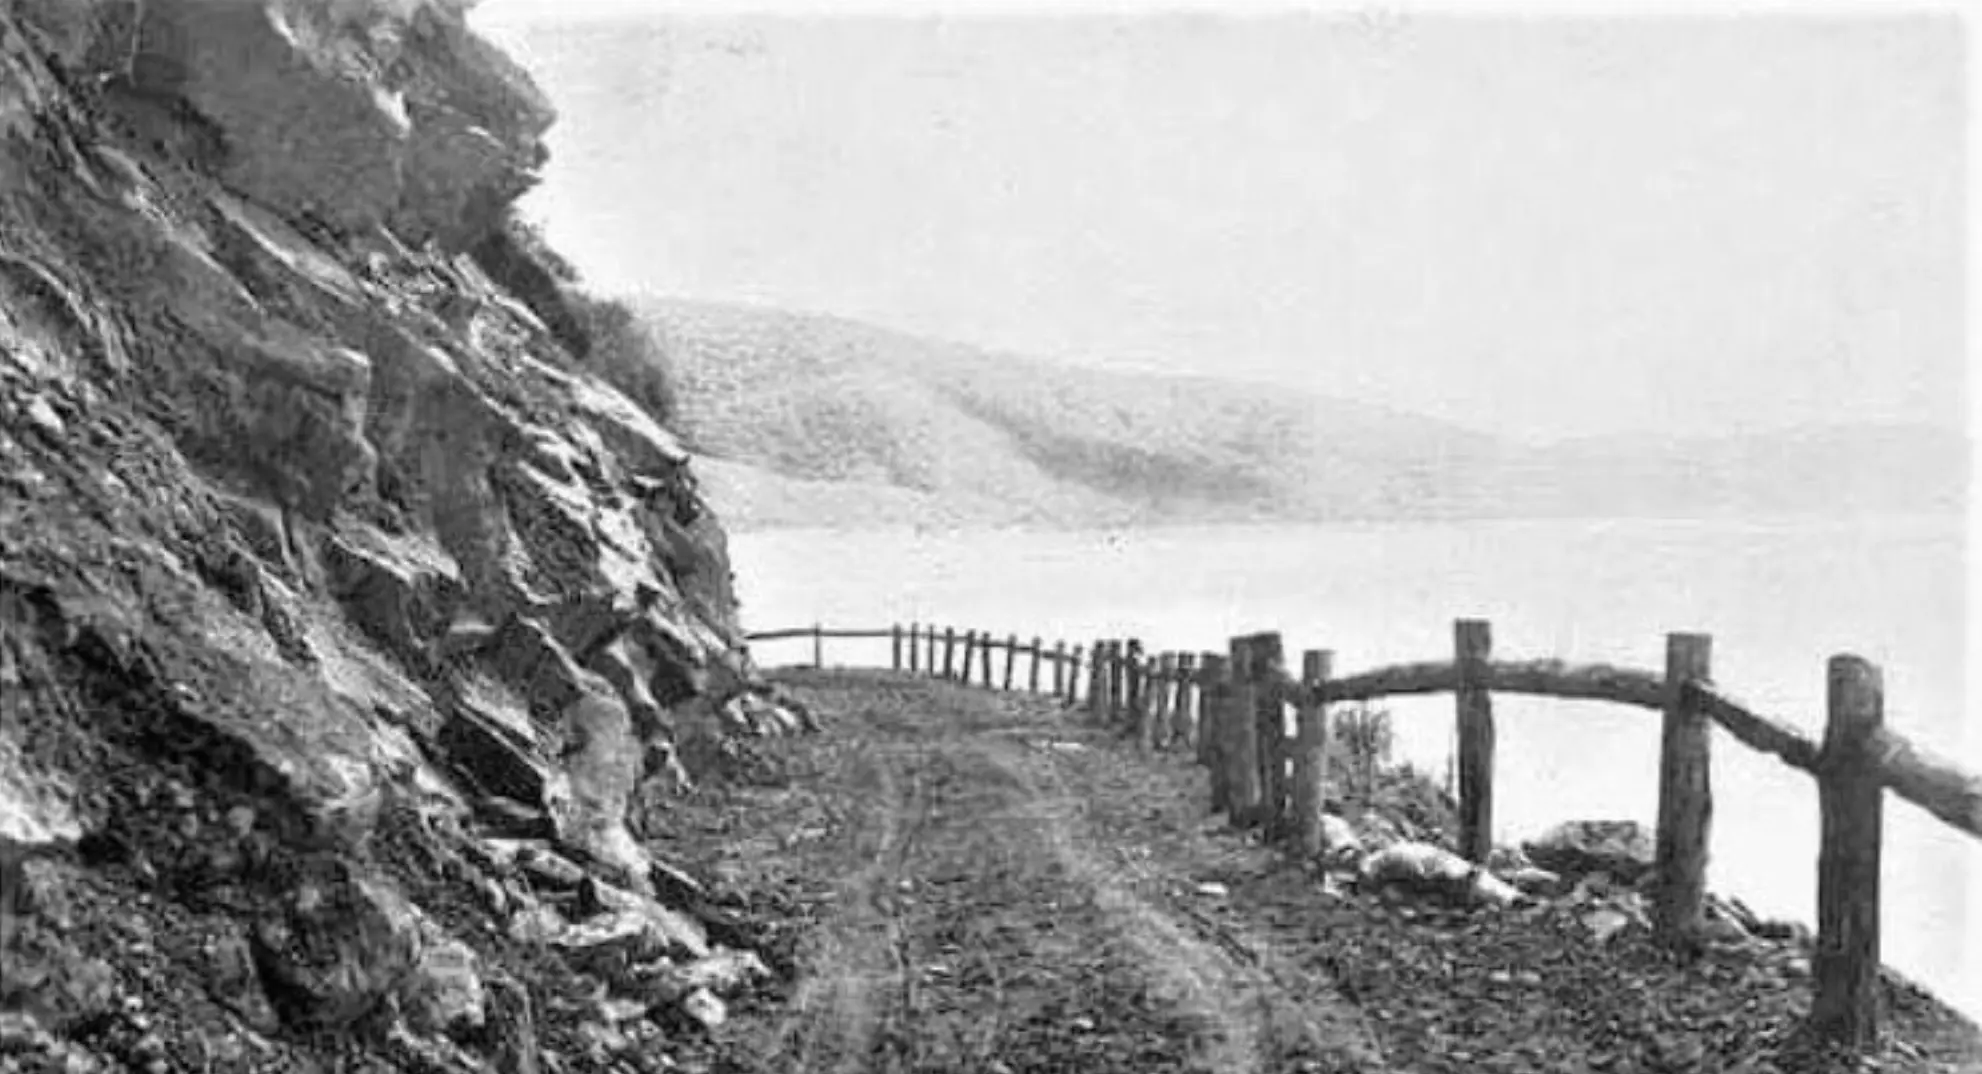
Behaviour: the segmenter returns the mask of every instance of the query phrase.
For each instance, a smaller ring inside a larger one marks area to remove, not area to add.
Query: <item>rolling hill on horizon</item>
[[[667,357],[678,396],[679,422],[713,503],[735,527],[921,525],[1056,526],[1535,517],[1909,512],[1959,509],[1966,491],[1968,443],[1959,435],[1926,428],[1844,425],[1689,440],[1630,433],[1532,446],[1425,417],[1279,387],[1204,378],[1106,371],[983,350],[820,314],[643,296],[630,300]]]

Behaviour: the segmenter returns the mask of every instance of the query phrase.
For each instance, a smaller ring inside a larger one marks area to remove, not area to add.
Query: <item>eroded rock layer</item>
[[[517,966],[544,950],[619,952],[596,977],[615,990],[718,955],[674,878],[628,828],[649,783],[681,784],[676,746],[696,736],[789,730],[797,721],[756,698],[738,640],[723,537],[673,436],[575,357],[553,294],[511,294],[522,255],[501,229],[505,208],[533,182],[553,112],[523,70],[470,32],[450,0],[0,0],[0,894],[0,1069],[69,1069],[194,1046],[146,1021],[147,1002],[183,1014],[210,1069],[311,1069],[330,1048],[362,1048],[405,1067],[536,1070],[542,990],[572,967],[524,981]],[[564,863],[577,898],[549,901],[520,860]],[[358,1028],[334,1046],[310,1035]]]

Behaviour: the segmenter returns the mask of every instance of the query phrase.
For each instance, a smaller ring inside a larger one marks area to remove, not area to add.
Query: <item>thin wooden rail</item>
[[[1668,941],[1689,941],[1703,921],[1705,867],[1713,809],[1709,725],[1817,780],[1823,820],[1819,868],[1819,932],[1810,1024],[1830,1039],[1861,1048],[1877,1040],[1878,888],[1883,792],[1890,791],[1956,829],[1982,839],[1982,779],[1884,726],[1879,669],[1852,655],[1832,658],[1825,738],[1818,743],[1791,723],[1754,711],[1711,682],[1707,635],[1669,634],[1664,673],[1556,660],[1493,661],[1488,623],[1460,620],[1452,659],[1394,664],[1336,677],[1329,650],[1308,651],[1299,681],[1287,675],[1278,633],[1231,638],[1230,654],[1145,653],[1140,639],[1095,639],[1085,645],[994,637],[987,631],[940,628],[928,624],[872,629],[790,628],[747,633],[749,643],[810,639],[814,666],[822,664],[824,640],[889,640],[893,669],[994,687],[993,652],[1004,651],[1003,688],[1013,690],[1020,657],[1031,659],[1024,690],[1038,695],[1048,666],[1053,700],[1135,740],[1146,750],[1188,750],[1211,774],[1212,806],[1237,827],[1258,827],[1309,855],[1318,852],[1330,705],[1396,696],[1454,694],[1459,732],[1460,848],[1469,859],[1483,864],[1492,846],[1494,693],[1622,704],[1662,713],[1654,928]],[[1297,711],[1298,736],[1284,734],[1288,705]]]
[[[815,637],[830,639],[888,640],[894,635],[890,629],[868,630],[835,629],[803,627],[751,633],[745,634],[745,640],[749,642],[795,639],[811,639]]]

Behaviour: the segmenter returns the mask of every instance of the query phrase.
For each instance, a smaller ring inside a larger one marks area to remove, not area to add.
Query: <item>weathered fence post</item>
[[[1289,812],[1288,796],[1291,743],[1286,733],[1285,706],[1281,685],[1285,678],[1284,650],[1281,635],[1274,631],[1253,635],[1250,670],[1257,687],[1253,717],[1256,724],[1257,755],[1260,771],[1261,825],[1268,839],[1276,839],[1285,833]]]
[[[1112,712],[1114,701],[1112,694],[1113,684],[1112,642],[1102,638],[1092,649],[1091,659],[1095,679],[1091,699],[1095,709],[1097,723],[1105,724]]]
[[[1198,656],[1198,695],[1196,757],[1199,764],[1208,768],[1213,774],[1215,800],[1217,782],[1221,768],[1219,761],[1222,740],[1220,736],[1224,684],[1229,671],[1226,656],[1205,651]]]
[[[1158,718],[1158,702],[1162,685],[1157,676],[1157,660],[1152,656],[1136,659],[1137,676],[1139,683],[1134,713],[1137,724],[1136,730],[1139,747],[1145,752],[1153,752],[1159,745],[1158,735],[1161,724]]]
[[[988,689],[994,687],[993,670],[993,655],[997,646],[989,631],[984,631],[980,640],[982,652],[981,659],[983,685]]]
[[[1109,707],[1109,665],[1107,648],[1108,642],[1102,639],[1096,639],[1090,649],[1089,686],[1088,703],[1090,716],[1095,723],[1105,723]]]
[[[1040,692],[1041,678],[1042,643],[1041,637],[1036,636],[1031,640],[1030,651],[1030,667],[1028,679],[1028,693],[1036,695]]]
[[[1209,811],[1213,813],[1229,809],[1230,794],[1223,759],[1223,737],[1229,702],[1229,664],[1225,655],[1206,652],[1200,655],[1201,692],[1198,761],[1207,769],[1210,798]]]
[[[919,656],[920,646],[919,632],[921,628],[920,623],[911,623],[908,635],[908,646],[907,650],[908,670],[912,673],[920,671],[920,660]]]
[[[1120,719],[1124,706],[1126,680],[1123,658],[1124,647],[1121,639],[1112,639],[1107,642],[1106,650],[1108,662],[1107,676],[1108,684],[1107,703],[1105,711],[1106,722],[1111,724]]]
[[[1696,936],[1703,922],[1705,882],[1713,807],[1710,756],[1710,723],[1706,714],[1688,703],[1687,683],[1711,680],[1711,639],[1708,635],[1674,633],[1667,636],[1665,685],[1658,799],[1656,858],[1658,884],[1653,915],[1656,933],[1670,943]]]
[[[1053,673],[1052,679],[1054,696],[1071,703],[1072,698],[1067,688],[1067,674],[1068,668],[1066,643],[1062,640],[1056,640],[1052,661]]]
[[[954,679],[954,667],[953,663],[955,644],[955,633],[953,627],[945,627],[943,634],[943,649],[942,675],[945,680]]]
[[[979,633],[973,629],[966,632],[961,667],[961,675],[959,681],[964,685],[969,686],[975,667],[979,646]]]
[[[1236,828],[1251,827],[1259,822],[1263,801],[1259,752],[1257,715],[1260,705],[1259,690],[1254,666],[1253,637],[1236,637],[1230,641],[1232,696],[1223,720],[1223,758],[1229,822]]]
[[[937,638],[936,629],[932,623],[925,628],[924,635],[926,650],[925,668],[932,677],[936,675],[937,669]]]
[[[1170,735],[1172,744],[1195,748],[1196,739],[1193,733],[1193,699],[1195,683],[1195,656],[1189,653],[1177,653],[1175,667],[1175,691],[1171,713],[1171,726]]]
[[[892,670],[899,672],[903,669],[903,632],[900,623],[894,623],[891,627],[891,662]]]
[[[1817,774],[1821,815],[1818,891],[1818,939],[1813,961],[1816,991],[1810,1017],[1812,1028],[1823,1038],[1858,1050],[1874,1045],[1878,1040],[1880,956],[1880,890],[1882,847],[1883,797],[1877,757],[1869,742],[1883,725],[1883,680],[1879,668],[1854,655],[1837,655],[1828,664],[1827,721]]]
[[[812,629],[813,651],[813,668],[818,669],[823,668],[823,625],[815,621]]]
[[[1123,720],[1128,730],[1137,735],[1139,744],[1146,749],[1148,744],[1141,739],[1146,729],[1147,703],[1142,644],[1139,639],[1128,639],[1124,646],[1123,659],[1124,692],[1124,707]]]
[[[1014,667],[1019,649],[1018,638],[1016,634],[1008,635],[1006,647],[1006,655],[1003,684],[1003,689],[1007,692],[1011,692],[1013,685]]]
[[[1076,644],[1072,650],[1067,662],[1066,700],[1069,707],[1076,707],[1080,701],[1079,687],[1085,651],[1083,646]]]
[[[1459,745],[1460,825],[1460,853],[1474,864],[1485,864],[1492,849],[1492,790],[1494,737],[1490,693],[1479,685],[1482,668],[1491,658],[1491,628],[1484,620],[1458,620],[1455,624],[1455,662],[1458,670],[1457,715]]]
[[[1332,672],[1332,651],[1309,650],[1303,653],[1302,683],[1304,691],[1297,715],[1298,733],[1293,792],[1293,812],[1300,853],[1304,859],[1313,859],[1326,850],[1323,823],[1327,767],[1328,723],[1322,692]]]
[[[1173,695],[1177,658],[1175,652],[1165,652],[1156,657],[1155,671],[1152,676],[1153,699],[1152,718],[1154,726],[1153,743],[1160,748],[1167,748],[1171,740]]]

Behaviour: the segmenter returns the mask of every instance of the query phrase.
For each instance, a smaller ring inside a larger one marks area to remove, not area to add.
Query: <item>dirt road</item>
[[[830,733],[793,748],[784,786],[753,791],[743,811],[714,825],[744,824],[753,832],[708,867],[739,890],[784,887],[813,909],[793,956],[795,978],[784,1001],[744,1010],[723,1032],[725,1068],[781,1071],[1360,1071],[1385,1069],[1359,1011],[1342,1001],[1326,974],[1249,929],[1228,905],[1220,878],[1256,869],[1267,853],[1208,823],[1181,756],[1143,759],[1049,703],[879,675],[864,681],[820,678],[795,687],[831,724]]]

